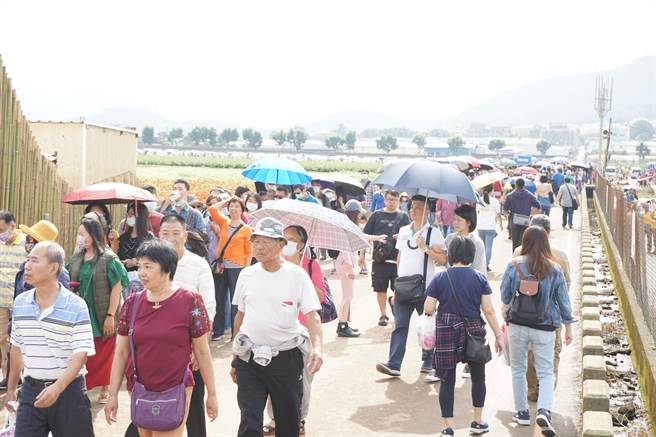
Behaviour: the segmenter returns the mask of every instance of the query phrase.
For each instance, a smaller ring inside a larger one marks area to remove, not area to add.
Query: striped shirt
[[[26,239],[22,233],[17,233],[18,236],[10,243],[4,244],[0,243],[0,308],[11,308],[13,302],[15,279],[17,273],[22,263],[25,261],[26,255],[24,244]]]
[[[68,367],[74,354],[84,352],[89,356],[94,355],[95,351],[89,312],[85,301],[65,288],[60,283],[60,292],[54,305],[41,313],[39,305],[35,302],[35,289],[24,292],[15,298],[11,337],[11,344],[21,349],[24,365],[24,375],[37,379],[55,380],[60,377]],[[83,365],[79,375],[86,375],[86,370]]]

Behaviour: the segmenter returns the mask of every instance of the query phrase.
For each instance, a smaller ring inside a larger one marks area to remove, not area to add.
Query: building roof
[[[82,124],[84,123],[88,126],[98,127],[99,128],[106,129],[138,135],[140,134],[136,129],[130,128],[124,128],[113,126],[100,124],[96,123],[92,123],[81,121],[62,121],[40,120],[32,120],[27,123],[57,124]]]

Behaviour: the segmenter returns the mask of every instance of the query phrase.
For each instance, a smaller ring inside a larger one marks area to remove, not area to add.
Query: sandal
[[[98,395],[97,402],[99,404],[107,404],[109,399],[110,395],[109,393],[101,393]]]
[[[299,436],[304,436],[305,434],[305,420],[303,420],[299,425]]]
[[[272,421],[268,424],[263,426],[263,435],[266,436],[274,436],[275,434],[275,422]]]

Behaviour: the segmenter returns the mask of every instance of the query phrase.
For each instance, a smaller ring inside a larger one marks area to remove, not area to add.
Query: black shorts
[[[372,286],[374,292],[385,292],[389,289],[394,290],[394,282],[397,276],[397,265],[394,263],[387,263],[389,262],[380,263],[374,262],[372,265]]]

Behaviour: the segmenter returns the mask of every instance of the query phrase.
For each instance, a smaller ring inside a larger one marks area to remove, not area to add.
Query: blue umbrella
[[[477,195],[467,176],[450,165],[429,161],[400,161],[388,166],[383,172],[373,183],[390,187],[406,192],[410,195],[420,194],[432,198],[440,198],[458,203],[469,202],[477,202]]]
[[[529,191],[534,193],[536,190],[536,186],[535,182],[531,180],[524,177],[521,178],[524,179],[525,183],[525,188]],[[512,184],[514,184],[516,180],[520,178],[521,177],[511,177],[513,178],[509,178],[508,182]]]
[[[279,158],[267,158],[255,162],[251,164],[242,171],[242,175],[247,178],[259,182],[280,185],[289,185],[306,184],[310,183],[313,178],[302,166],[295,162],[290,160]]]

